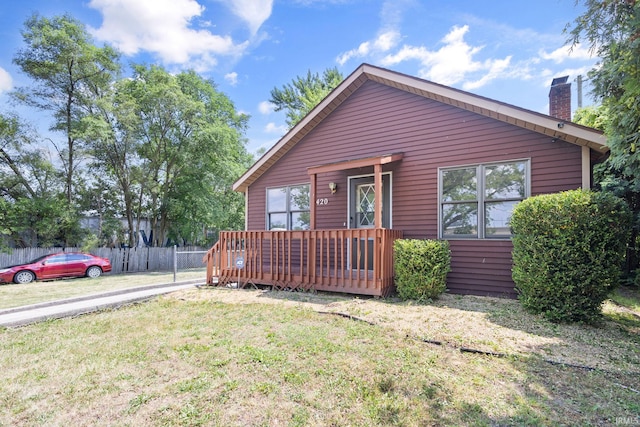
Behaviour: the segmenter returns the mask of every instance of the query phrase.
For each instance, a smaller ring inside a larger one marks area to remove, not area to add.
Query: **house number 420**
[[[319,198],[317,199],[316,200],[316,205],[328,205],[329,201],[329,199],[327,198]]]

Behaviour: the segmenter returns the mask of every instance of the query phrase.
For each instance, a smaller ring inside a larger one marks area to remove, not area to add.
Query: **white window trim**
[[[290,189],[293,187],[308,186],[311,192],[311,185],[309,181],[305,183],[301,183],[268,187],[265,188],[265,230],[269,232],[269,214],[270,216],[269,207],[269,199],[268,195],[270,189],[278,189],[287,188],[287,208],[285,212],[286,214],[286,222],[287,220],[286,229],[287,231],[291,231],[291,221],[290,217],[291,213],[296,212],[310,212],[310,206],[309,210],[303,211],[291,211],[289,208],[289,197]],[[281,214],[283,212],[277,211]],[[311,203],[311,200],[308,202]]]
[[[485,229],[484,222],[485,218],[484,207],[485,201],[484,196],[485,184],[484,173],[479,173],[479,171],[484,171],[484,168],[497,165],[521,162],[526,163],[525,178],[525,193],[523,200],[531,196],[531,158],[525,158],[523,159],[502,160],[500,161],[465,164],[438,168],[438,204],[437,208],[438,228],[438,238],[450,240],[510,240],[511,236],[486,238],[485,235]],[[447,236],[443,237],[442,218],[442,194],[443,190],[442,185],[442,172],[449,170],[456,170],[476,167],[478,194],[476,202],[478,203],[477,224],[478,231],[477,236],[463,236],[457,237]]]

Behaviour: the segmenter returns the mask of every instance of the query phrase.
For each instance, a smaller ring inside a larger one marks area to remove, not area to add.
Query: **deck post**
[[[376,164],[374,167],[374,175],[375,196],[374,203],[374,228],[378,229],[382,227],[382,209],[383,200],[382,171],[382,165]]]
[[[317,179],[317,175],[314,173],[310,175],[310,196],[309,200],[310,214],[310,229],[315,231],[316,227],[316,206],[315,201],[316,195]]]

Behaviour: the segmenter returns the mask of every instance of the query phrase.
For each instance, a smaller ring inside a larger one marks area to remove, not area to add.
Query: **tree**
[[[577,109],[574,114],[573,122],[596,129],[604,131],[608,117],[608,111],[602,104],[597,106],[589,106]]]
[[[124,216],[129,231],[127,244],[134,247],[139,230],[144,177],[138,152],[140,145],[138,107],[137,101],[129,91],[130,80],[124,79],[118,81],[107,90],[96,94],[97,101],[92,108],[92,115],[85,118],[88,132],[91,136],[88,146],[92,160],[89,166],[100,177],[93,185],[94,191],[84,198],[87,203],[84,208],[93,210],[98,213],[102,225],[106,220],[109,228],[100,236],[106,244],[116,244],[109,239],[115,234],[122,236],[119,226],[119,217]],[[114,200],[113,194],[119,195]]]
[[[586,11],[567,27],[570,37],[568,42],[574,46],[586,41],[592,51],[601,59],[599,63],[588,75],[593,84],[592,94],[600,101],[606,118],[603,122],[603,129],[607,137],[607,144],[610,149],[610,154],[604,166],[604,175],[601,181],[601,187],[624,198],[632,209],[635,218],[630,248],[634,247],[640,225],[640,3],[636,0],[583,0]],[[630,272],[638,268],[638,257],[632,250],[627,253],[627,271]]]
[[[285,85],[280,89],[276,88],[272,89],[270,102],[275,105],[275,111],[285,110],[287,119],[286,121],[289,128],[293,127],[331,92],[336,87],[345,79],[335,66],[334,68],[326,69],[321,76],[317,73],[313,75],[309,69],[306,77],[297,76],[292,82]]]
[[[0,195],[15,199],[20,196],[35,197],[37,189],[33,188],[34,178],[25,166],[26,161],[30,155],[25,149],[32,143],[32,136],[24,123],[16,115],[0,115]],[[35,154],[30,154],[33,159]],[[29,163],[35,163],[33,160]]]
[[[251,165],[253,158],[246,150],[244,145],[246,141],[243,136],[246,130],[249,116],[237,113],[233,102],[225,95],[217,91],[214,82],[202,78],[190,70],[177,76],[182,92],[191,99],[199,103],[198,119],[193,121],[187,166],[181,173],[175,187],[176,191],[172,196],[169,215],[173,226],[172,237],[186,239],[192,242],[206,240],[206,228],[218,231],[222,229],[241,229],[244,225],[244,200],[241,194],[231,190],[232,183]]]
[[[13,114],[0,114],[0,222],[2,226],[0,233],[14,245],[19,246],[46,245],[60,242],[65,236],[78,235],[79,231],[72,212],[68,212],[61,190],[62,186],[55,169],[42,150],[35,147],[38,137],[25,123]]]
[[[96,47],[82,23],[67,15],[56,17],[51,19],[34,14],[25,22],[25,29],[22,33],[26,48],[19,50],[13,61],[27,75],[35,81],[34,85],[20,88],[13,94],[16,99],[28,105],[52,113],[54,120],[51,130],[63,133],[66,140],[65,146],[54,144],[63,166],[65,178],[65,192],[68,205],[72,205],[74,193],[73,188],[79,169],[82,146],[86,138],[83,119],[88,113],[88,106],[92,101],[90,95],[96,92],[94,87],[105,87],[111,84],[115,75],[119,70],[119,54],[110,46]]]
[[[160,67],[134,66],[134,78],[119,81],[105,103],[99,103],[89,127],[93,135],[92,151],[95,161],[92,166],[105,174],[123,196],[122,206],[131,231],[129,244],[133,244],[142,218],[148,218],[152,224],[152,245],[163,245],[167,240],[197,242],[203,239],[207,229],[231,225],[228,220],[242,211],[241,195],[230,192],[230,185],[248,166],[250,157],[246,152],[242,135],[246,128],[248,117],[237,113],[233,104],[225,95],[217,91],[213,82],[205,80],[192,71],[172,75]],[[242,223],[241,218],[230,223]]]

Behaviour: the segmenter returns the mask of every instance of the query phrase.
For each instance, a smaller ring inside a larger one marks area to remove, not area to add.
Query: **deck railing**
[[[235,231],[221,232],[219,241],[207,254],[207,283],[213,284],[215,269],[219,268],[218,285],[236,283],[241,287],[251,284],[270,285],[278,289],[309,289],[381,296],[387,296],[393,289],[393,241],[402,237],[402,231],[386,229],[343,229],[339,230],[275,231]],[[236,262],[242,257],[241,263]]]
[[[219,275],[220,257],[221,254],[219,248],[221,243],[218,241],[209,249],[204,257],[203,256],[202,262],[207,264],[206,271],[206,284],[214,284],[214,278]]]

